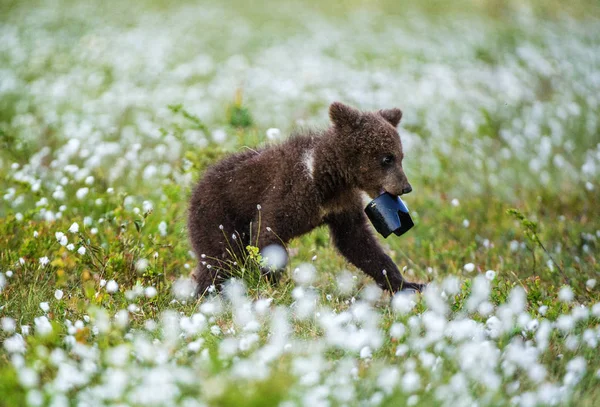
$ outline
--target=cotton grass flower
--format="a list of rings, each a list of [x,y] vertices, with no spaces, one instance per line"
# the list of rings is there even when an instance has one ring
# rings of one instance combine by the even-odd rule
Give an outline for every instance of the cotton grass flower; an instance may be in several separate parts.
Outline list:
[[[149,265],[149,261],[147,259],[143,258],[142,259],[138,259],[135,264],[135,267],[138,272],[143,272],[147,269]]]
[[[157,295],[157,291],[155,287],[147,287],[146,289],[145,287],[144,293],[147,298],[153,298]]]
[[[76,193],[76,196],[78,200],[82,200],[87,196],[89,192],[89,188],[85,187],[78,189]]]
[[[294,270],[293,275],[294,280],[299,284],[304,285],[308,285],[313,282],[316,275],[316,269],[312,264],[308,263],[302,263]]]
[[[5,333],[12,333],[15,331],[16,327],[16,322],[13,318],[7,317],[3,317],[0,321],[0,325],[2,329]]]
[[[165,221],[161,221],[158,227],[159,233],[163,237],[167,235],[167,224]]]
[[[275,244],[266,246],[261,252],[263,260],[268,268],[272,270],[278,270],[283,268],[287,263],[287,258],[288,258],[286,250],[282,246]]]
[[[269,128],[268,130],[267,128],[266,135],[268,140],[276,140],[280,138],[281,136],[281,130],[277,128]]]
[[[53,330],[52,326],[50,322],[46,316],[35,317],[34,320],[35,330],[36,334],[40,335],[41,336],[45,336],[49,335],[52,331]]]
[[[574,298],[574,294],[572,288],[568,286],[562,286],[560,290],[558,296],[559,300],[563,302],[568,303],[572,302]]]
[[[118,283],[114,280],[111,280],[106,283],[106,289],[108,293],[114,293],[118,291],[119,287]]]
[[[190,299],[193,295],[195,291],[195,287],[193,281],[190,279],[179,278],[181,279],[176,280],[172,287],[172,291],[174,296],[179,300],[185,300]]]

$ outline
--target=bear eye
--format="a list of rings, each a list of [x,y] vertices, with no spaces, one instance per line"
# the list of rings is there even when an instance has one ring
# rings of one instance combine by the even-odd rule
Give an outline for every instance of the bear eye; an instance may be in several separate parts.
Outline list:
[[[386,155],[382,160],[382,164],[385,166],[389,166],[393,164],[395,160],[395,157],[392,155]]]

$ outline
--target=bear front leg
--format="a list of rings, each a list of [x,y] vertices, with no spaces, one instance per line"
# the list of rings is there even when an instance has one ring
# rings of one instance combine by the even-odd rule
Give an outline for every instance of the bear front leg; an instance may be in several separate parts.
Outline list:
[[[325,221],[329,226],[333,241],[340,253],[351,263],[372,277],[381,288],[393,292],[404,290],[412,290],[423,291],[424,285],[405,281],[397,267],[390,257],[386,255],[374,236],[368,228],[366,216],[361,212],[346,212],[329,215]]]

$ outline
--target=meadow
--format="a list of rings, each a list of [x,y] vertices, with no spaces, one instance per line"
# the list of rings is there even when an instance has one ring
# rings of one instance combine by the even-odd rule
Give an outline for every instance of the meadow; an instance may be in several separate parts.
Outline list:
[[[5,0],[0,5],[0,406],[404,406],[599,405],[600,399],[600,101],[600,7],[595,1],[424,1],[266,2],[114,1],[98,2]],[[274,285],[255,274],[261,256],[252,250],[224,291],[195,299],[189,276],[196,263],[187,237],[186,210],[191,187],[209,165],[229,153],[276,143],[298,130],[328,126],[327,106],[336,99],[365,110],[400,107],[404,114],[399,129],[406,155],[404,166],[414,191],[404,198],[417,225],[404,236],[380,240],[408,279],[428,283],[425,293],[389,295],[335,252],[324,227],[289,243],[290,262],[279,284]]]

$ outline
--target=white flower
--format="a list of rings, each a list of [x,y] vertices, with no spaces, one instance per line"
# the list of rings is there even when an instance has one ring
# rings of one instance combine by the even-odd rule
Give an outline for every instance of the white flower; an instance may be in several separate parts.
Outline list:
[[[395,353],[396,356],[403,356],[409,351],[409,347],[405,344],[402,344],[398,346]]]
[[[401,383],[403,390],[409,393],[415,392],[419,389],[420,385],[420,377],[417,372],[412,371],[408,371],[402,378]]]
[[[3,345],[5,349],[9,354],[24,353],[26,349],[26,343],[22,336],[17,333],[10,337],[5,340]]]
[[[153,211],[153,205],[151,201],[149,201],[145,200],[144,202],[143,200],[143,209],[144,213],[147,213]]]
[[[149,286],[151,287],[147,287],[144,292],[145,292],[145,296],[148,298],[152,298],[156,296],[157,295],[157,291],[155,287]]]
[[[117,292],[119,287],[117,282],[114,280],[110,280],[106,285],[106,289],[108,293],[113,293]]]
[[[536,331],[539,326],[539,322],[537,319],[533,319],[527,323],[526,328],[529,331]]]
[[[147,259],[143,258],[141,259],[140,259],[136,262],[135,267],[138,272],[142,272],[146,270],[147,269],[149,265],[149,261]]]
[[[77,233],[79,230],[79,226],[77,222],[75,222],[70,226],[71,227],[67,230],[72,233]]]
[[[48,312],[50,308],[48,302],[41,302],[39,305],[43,312],[44,311],[46,313]]]
[[[558,297],[560,301],[567,303],[571,302],[574,298],[574,294],[572,288],[569,286],[564,285],[566,286],[562,286],[559,292]]]
[[[288,256],[286,250],[281,245],[275,244],[271,244],[262,249],[261,253],[264,261],[267,267],[273,270],[278,270],[286,266]]]
[[[280,138],[281,134],[281,133],[280,129],[276,128],[270,128],[266,130],[266,135],[269,140],[276,140]]]
[[[3,317],[0,322],[3,331],[7,333],[11,333],[15,331],[16,327],[16,322],[13,318],[7,317]]]
[[[404,324],[398,322],[393,324],[390,328],[390,336],[397,339],[404,337],[406,330],[406,328]]]
[[[593,289],[595,287],[596,283],[596,279],[588,279],[586,283],[586,285],[589,289]]]
[[[181,301],[189,299],[194,294],[195,290],[195,286],[192,280],[187,278],[180,278],[174,282],[172,286],[172,290],[173,294],[177,299]]]
[[[460,203],[458,199],[454,198],[451,202],[452,206],[457,207],[461,204]]]
[[[415,298],[415,294],[409,291],[400,291],[393,296],[392,301],[392,307],[397,314],[403,315],[409,313],[416,305]]]
[[[85,198],[89,192],[89,188],[85,187],[83,188],[81,188],[76,191],[76,195],[77,199],[81,200]]]
[[[165,221],[161,221],[158,227],[159,232],[161,236],[166,236],[167,234],[167,224]]]
[[[57,300],[61,300],[63,297],[63,291],[59,289],[55,290],[54,296]]]
[[[26,388],[32,388],[38,385],[39,381],[39,377],[37,372],[30,368],[26,367],[18,370],[18,375],[19,381],[22,386]]]
[[[127,310],[123,309],[120,309],[115,315],[115,322],[118,327],[122,328],[122,329],[127,327],[129,320],[129,314]]]
[[[463,268],[466,272],[473,272],[475,269],[475,265],[472,263],[468,263],[464,265]]]
[[[40,266],[45,267],[50,261],[48,257],[46,256],[45,256],[39,259]]]
[[[490,281],[494,280],[496,276],[496,272],[493,270],[487,270],[485,276],[486,274],[486,278]]]
[[[371,358],[372,356],[372,351],[370,347],[368,346],[364,346],[360,351],[360,358],[363,359]]]
[[[315,267],[311,264],[307,263],[302,263],[295,269],[292,275],[293,279],[300,285],[309,285],[313,282],[316,275],[316,271]]]
[[[227,133],[222,129],[215,129],[211,134],[212,138],[216,143],[221,144],[226,141],[227,137]]]
[[[519,242],[515,240],[513,240],[510,242],[510,246],[509,246],[511,251],[514,252],[518,250],[520,245],[519,246]]]
[[[86,251],[86,248],[84,246],[80,246],[78,250],[76,251],[81,255],[85,255]]]
[[[419,400],[419,396],[414,394],[410,396],[409,396],[407,400],[407,405],[409,406],[413,406],[417,404]]]

